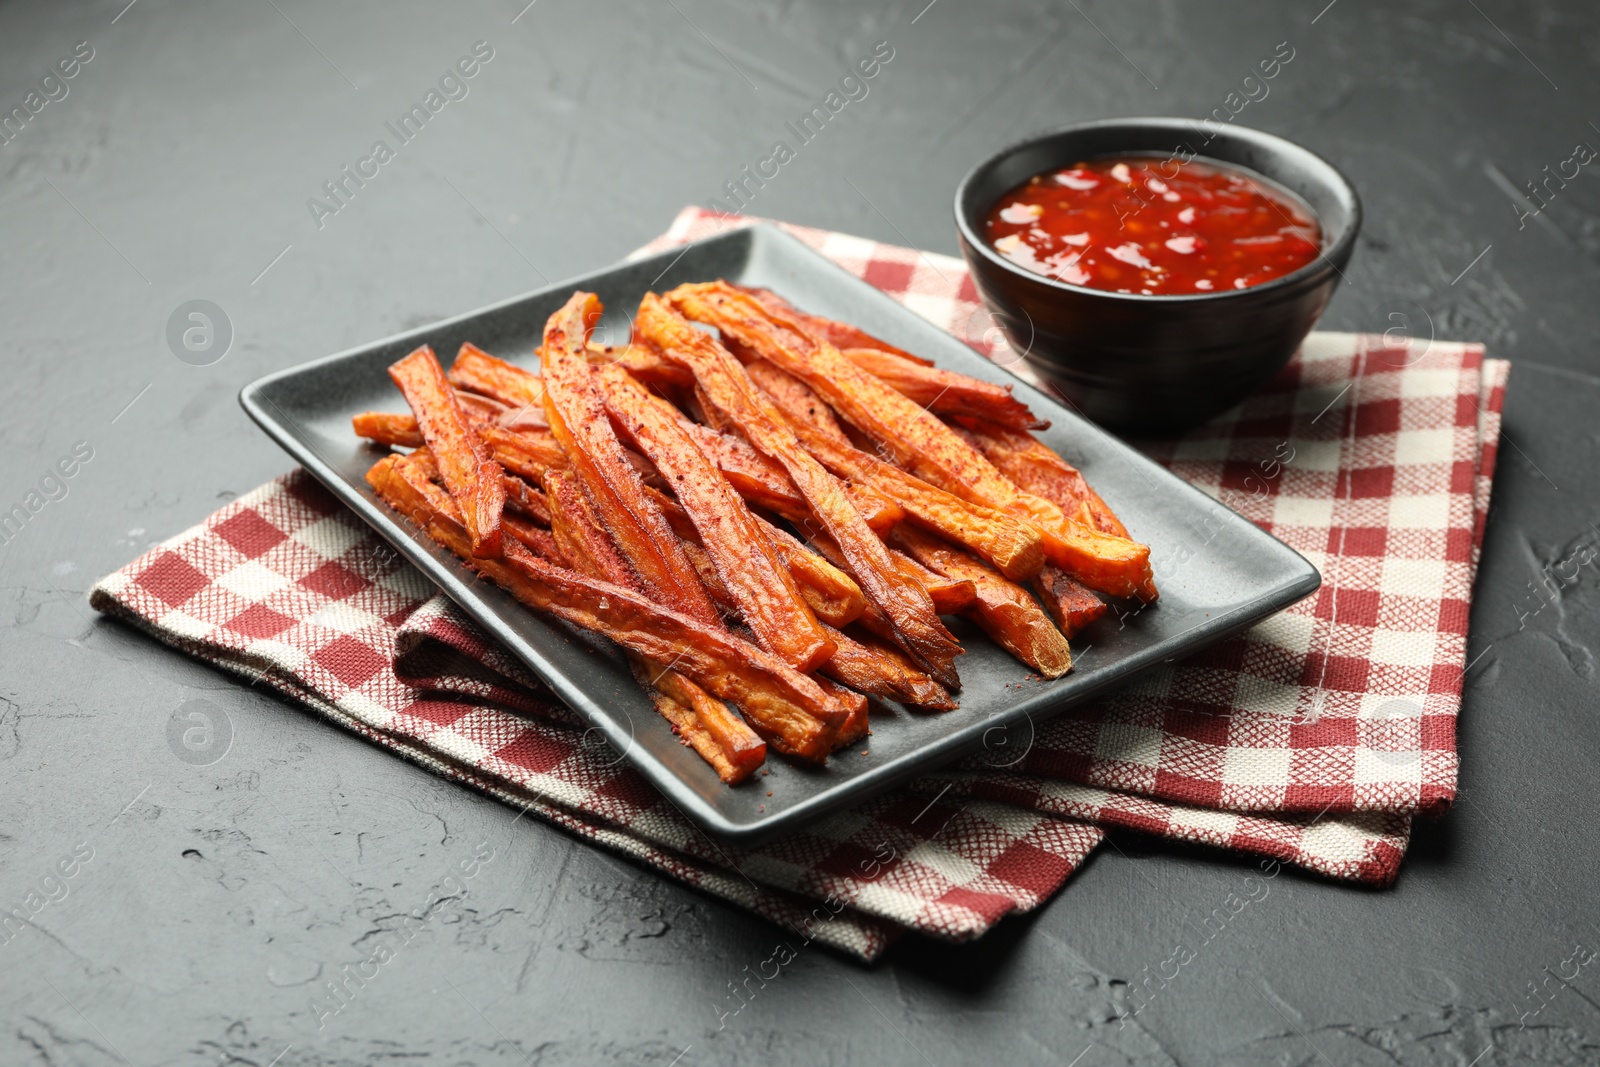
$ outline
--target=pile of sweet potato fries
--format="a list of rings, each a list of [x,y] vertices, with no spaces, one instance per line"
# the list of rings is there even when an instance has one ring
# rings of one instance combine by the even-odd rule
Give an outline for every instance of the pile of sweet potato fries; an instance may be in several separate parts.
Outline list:
[[[849,326],[799,311],[771,292],[714,282],[644,296],[629,344],[604,349],[589,342],[602,308],[595,294],[578,292],[545,324],[537,374],[464,344],[447,374],[426,345],[388,369],[412,413],[363,413],[352,420],[358,436],[392,448],[366,476],[380,497],[477,570],[534,609],[615,641],[674,732],[731,784],[746,779],[764,762],[767,748],[813,764],[868,734],[869,696],[933,711],[953,711],[960,646],[940,616],[963,615],[1040,676],[1056,678],[1072,667],[1067,638],[1106,612],[1106,598],[1155,599],[1147,546],[1138,544],[1078,471],[1030,433],[1044,425],[1006,388],[942,369]]]

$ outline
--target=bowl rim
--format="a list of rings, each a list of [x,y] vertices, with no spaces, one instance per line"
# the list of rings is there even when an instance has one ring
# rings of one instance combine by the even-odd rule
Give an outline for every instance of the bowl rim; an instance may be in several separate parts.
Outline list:
[[[1351,204],[1351,216],[1342,234],[1330,245],[1319,250],[1318,258],[1290,273],[1263,283],[1243,288],[1188,294],[1159,294],[1125,293],[1076,285],[1021,268],[995,251],[976,231],[962,206],[969,189],[979,175],[1007,157],[1045,141],[1065,134],[1120,127],[1155,133],[1162,130],[1205,133],[1208,129],[1203,121],[1177,117],[1142,116],[1094,120],[1072,124],[1021,138],[980,161],[965,174],[955,192],[954,213],[961,242],[990,263],[1014,275],[1066,293],[1133,302],[1178,304],[1236,299],[1289,287],[1330,269],[1344,278],[1334,259],[1347,256],[1359,235],[1364,213],[1358,192],[1345,174],[1325,157],[1298,143],[1251,127],[1231,125],[1220,131],[1284,155],[1301,155],[1322,166],[1333,177],[1336,194],[1342,194]],[[1229,168],[1249,171],[1253,169],[1198,153],[1194,158]],[[1128,149],[1116,154],[1136,154],[1142,150]],[[1269,182],[1282,184],[1264,173]],[[1157,155],[1161,149],[1149,149]]]

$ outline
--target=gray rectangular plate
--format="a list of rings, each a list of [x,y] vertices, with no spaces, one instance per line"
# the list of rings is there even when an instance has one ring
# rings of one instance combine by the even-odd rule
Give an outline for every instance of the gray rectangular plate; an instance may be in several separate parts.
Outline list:
[[[1298,553],[1090,423],[1076,416],[870,286],[776,229],[754,226],[630,263],[261,378],[240,393],[244,409],[286,450],[601,731],[624,757],[701,827],[740,844],[755,844],[977,750],[1005,765],[1030,741],[1034,725],[1155,665],[1173,661],[1292,604],[1318,588],[1319,573]],[[635,683],[615,647],[544,620],[485,582],[380,503],[363,478],[379,454],[353,436],[350,418],[361,410],[404,410],[386,372],[388,365],[425,342],[447,360],[466,340],[504,358],[531,365],[546,319],[576,289],[595,291],[607,307],[599,332],[625,338],[631,312],[645,292],[717,278],[774,289],[807,311],[851,322],[940,366],[1015,387],[1019,397],[1053,425],[1041,438],[1075,463],[1139,539],[1149,544],[1162,595],[1158,604],[1120,621],[1110,614],[1074,641],[1075,650],[1093,649],[1067,677],[1044,682],[967,624],[951,622],[967,651],[957,662],[963,682],[959,710],[934,715],[876,704],[870,740],[835,755],[824,768],[803,768],[772,757],[769,774],[731,789],[675,737]]]

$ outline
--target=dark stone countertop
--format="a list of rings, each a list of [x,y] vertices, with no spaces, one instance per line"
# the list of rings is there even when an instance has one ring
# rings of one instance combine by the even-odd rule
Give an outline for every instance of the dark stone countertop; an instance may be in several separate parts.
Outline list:
[[[80,440],[95,456],[0,554],[0,909],[18,905],[63,856],[87,843],[94,853],[27,930],[0,944],[0,1062],[8,1064],[246,1064],[889,1063],[1490,1065],[1600,1061],[1600,968],[1554,982],[1576,943],[1595,948],[1595,754],[1600,748],[1600,590],[1593,567],[1543,611],[1520,620],[1534,577],[1600,518],[1599,171],[1590,165],[1521,221],[1512,195],[1600,137],[1600,16],[1585,2],[1147,4],[975,2],[576,4],[559,0],[331,5],[107,0],[0,6],[0,106],[9,111],[82,41],[94,54],[0,153],[0,234],[4,234],[0,510],[19,500]],[[1242,882],[1249,861],[1119,834],[1047,905],[967,948],[908,939],[873,969],[810,951],[720,1032],[713,1006],[739,969],[770,954],[773,927],[441,780],[116,625],[92,620],[83,595],[94,579],[288,466],[234,402],[241,385],[272,370],[494,301],[614,260],[661,231],[682,205],[708,201],[880,40],[896,52],[872,85],[758,193],[753,212],[953,253],[950,193],[974,160],[1035,129],[1108,114],[1207,114],[1283,41],[1296,57],[1238,121],[1300,140],[1346,169],[1366,199],[1366,230],[1325,328],[1410,331],[1480,341],[1514,362],[1500,467],[1473,617],[1460,804],[1442,821],[1421,825],[1397,887],[1378,894],[1287,871],[1124,1029],[1111,1011],[1116,986],[1165,958],[1186,917],[1206,913]],[[321,1031],[310,1005],[311,982],[357,960],[485,839],[498,858]],[[481,39],[494,56],[428,126],[320,228],[305,204]],[[202,368],[175,359],[164,338],[170,313],[193,298],[222,306],[235,334],[226,358]],[[197,768],[176,760],[165,731],[174,708],[200,696],[225,709],[234,735],[224,760]]]

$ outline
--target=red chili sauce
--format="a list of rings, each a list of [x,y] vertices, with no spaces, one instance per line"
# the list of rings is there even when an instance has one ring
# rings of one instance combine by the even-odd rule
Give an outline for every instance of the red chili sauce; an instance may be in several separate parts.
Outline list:
[[[1000,198],[987,215],[986,237],[995,250],[1019,267],[1074,285],[1123,293],[1178,295],[1251,287],[1286,275],[1316,259],[1321,247],[1321,228],[1309,208],[1288,193],[1245,171],[1155,156],[1098,159],[1036,176]]]

